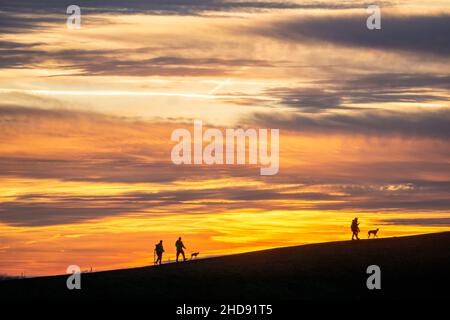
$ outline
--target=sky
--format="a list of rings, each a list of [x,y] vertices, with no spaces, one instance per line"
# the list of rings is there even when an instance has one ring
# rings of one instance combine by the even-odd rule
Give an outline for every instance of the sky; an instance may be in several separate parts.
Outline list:
[[[153,264],[153,245],[163,238],[166,251],[164,259],[174,261],[174,241],[182,235],[188,253],[200,251],[200,258],[291,245],[349,239],[350,221],[358,215],[363,239],[370,229],[380,228],[380,237],[397,236],[450,230],[450,3],[446,1],[257,1],[197,0],[29,1],[0,1],[0,274],[33,276],[65,273],[66,267],[75,263],[83,269],[104,270]],[[176,128],[192,129],[196,118],[209,128],[271,128],[280,130],[280,171],[274,176],[261,176],[256,165],[173,165],[170,156],[174,144],[170,136]],[[381,7],[381,30],[368,30],[366,8],[373,3]],[[68,29],[66,8],[73,3],[81,7],[81,29]]]

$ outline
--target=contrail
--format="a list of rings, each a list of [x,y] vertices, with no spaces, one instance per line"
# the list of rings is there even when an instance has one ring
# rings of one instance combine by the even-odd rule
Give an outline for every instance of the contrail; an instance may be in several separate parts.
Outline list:
[[[211,95],[215,93],[215,92],[224,86],[230,83],[231,82],[231,78],[229,78],[224,81],[220,83],[208,93]]]

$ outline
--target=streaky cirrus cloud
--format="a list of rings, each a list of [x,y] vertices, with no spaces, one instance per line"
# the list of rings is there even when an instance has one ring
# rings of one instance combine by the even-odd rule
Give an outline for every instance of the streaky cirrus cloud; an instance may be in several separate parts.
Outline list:
[[[89,13],[109,13],[132,14],[142,13],[151,14],[161,14],[168,15],[172,14],[181,15],[196,15],[209,12],[216,12],[220,13],[225,12],[241,11],[248,12],[266,10],[272,10],[313,9],[347,9],[367,7],[368,1],[343,1],[339,2],[316,0],[301,1],[265,0],[196,0],[111,0],[104,1],[100,0],[78,0],[76,4],[81,7],[86,9]],[[74,3],[70,1],[48,0],[39,1],[27,0],[13,1],[1,0],[0,4],[3,10],[14,12],[57,13]],[[392,2],[389,1],[377,1],[377,3],[387,6]]]

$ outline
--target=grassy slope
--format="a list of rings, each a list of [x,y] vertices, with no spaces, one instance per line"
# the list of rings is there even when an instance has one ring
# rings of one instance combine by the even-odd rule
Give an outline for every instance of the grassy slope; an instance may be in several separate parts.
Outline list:
[[[65,284],[67,276],[58,276],[0,282],[0,297],[17,298],[118,298],[167,299],[183,301],[194,301],[198,299],[223,299],[241,301],[251,299],[306,299],[329,298],[335,299],[362,298],[449,298],[450,242],[450,232],[407,237],[326,243],[282,248],[160,266],[101,272],[82,275],[82,290],[67,290]],[[382,273],[382,290],[369,291],[366,287],[366,267],[373,264],[380,265]]]

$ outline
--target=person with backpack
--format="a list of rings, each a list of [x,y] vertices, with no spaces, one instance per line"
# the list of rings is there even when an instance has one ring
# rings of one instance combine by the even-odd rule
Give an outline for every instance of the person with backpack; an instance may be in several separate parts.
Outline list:
[[[154,253],[156,254],[157,258],[154,262],[154,264],[157,264],[161,265],[162,261],[162,257],[164,250],[163,246],[163,242],[161,239],[159,243],[155,245]]]
[[[186,249],[181,239],[181,237],[179,237],[175,244],[176,248],[176,262],[178,262],[179,255],[181,254],[183,257],[183,261],[186,261],[185,254],[183,249]]]
[[[352,221],[351,227],[352,235],[352,240],[354,240],[355,236],[357,240],[360,240],[358,236],[358,235],[360,231],[359,226],[358,219],[356,216]]]

